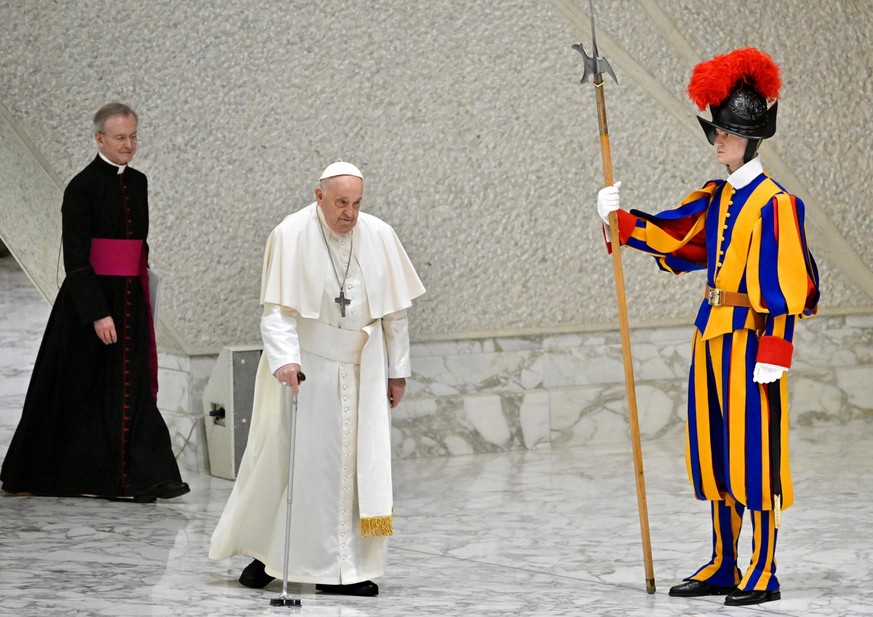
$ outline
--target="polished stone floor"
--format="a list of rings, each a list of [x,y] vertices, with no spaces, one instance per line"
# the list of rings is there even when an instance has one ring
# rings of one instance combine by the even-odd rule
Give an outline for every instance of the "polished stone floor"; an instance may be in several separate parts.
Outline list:
[[[81,499],[0,496],[0,616],[194,616],[283,615],[414,617],[428,615],[475,617],[505,615],[562,616],[793,615],[809,617],[873,615],[873,453],[873,423],[814,428],[794,427],[792,442],[797,505],[784,514],[778,553],[783,600],[749,608],[727,608],[719,598],[685,599],[668,597],[665,591],[709,557],[708,506],[692,499],[685,477],[682,435],[668,435],[643,444],[657,593],[646,594],[631,457],[626,444],[612,443],[586,447],[395,461],[396,534],[390,544],[387,576],[379,580],[381,595],[376,598],[345,598],[315,594],[312,588],[290,587],[303,600],[302,608],[272,608],[268,601],[282,589],[277,581],[264,590],[243,589],[235,580],[247,558],[213,562],[206,557],[209,538],[232,484],[201,473],[186,474],[193,491],[178,500],[141,505]],[[0,259],[0,457],[4,455],[16,423],[49,308],[9,257]],[[744,561],[748,557],[750,541],[743,537],[741,548]]]

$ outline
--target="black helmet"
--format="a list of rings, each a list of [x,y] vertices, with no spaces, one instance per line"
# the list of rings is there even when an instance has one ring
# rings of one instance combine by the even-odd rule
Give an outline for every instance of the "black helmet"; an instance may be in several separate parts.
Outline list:
[[[754,48],[743,48],[711,59],[695,66],[687,91],[691,99],[701,111],[709,107],[712,119],[708,120],[698,116],[698,120],[710,143],[714,143],[716,128],[748,139],[756,143],[775,134],[776,126],[777,102],[781,82],[779,68],[769,55]],[[773,101],[773,105],[768,109],[768,101]]]
[[[742,83],[720,104],[709,106],[712,117],[711,121],[699,116],[697,118],[711,145],[715,140],[715,128],[753,140],[759,140],[769,138],[775,134],[778,102],[775,102],[768,110],[765,98]]]

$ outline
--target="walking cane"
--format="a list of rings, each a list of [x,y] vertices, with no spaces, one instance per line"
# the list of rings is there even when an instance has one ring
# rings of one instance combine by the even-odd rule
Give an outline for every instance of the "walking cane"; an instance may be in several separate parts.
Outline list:
[[[290,437],[286,518],[282,586],[282,591],[280,595],[270,600],[270,606],[301,606],[301,601],[289,594],[287,589],[288,579],[288,567],[290,548],[290,537],[294,471],[294,455],[296,440],[297,402],[298,396],[291,393],[292,399],[290,415],[291,426]],[[282,402],[282,408],[286,409],[287,405],[288,388],[283,385]],[[301,372],[297,372],[298,382],[305,382],[305,375]]]
[[[609,231],[612,248],[613,264],[624,366],[626,389],[629,412],[629,421],[632,444],[640,525],[643,549],[647,593],[655,594],[655,583],[649,529],[645,486],[633,370],[623,272],[621,257],[618,218],[616,212],[610,212],[609,217]],[[614,72],[606,59],[599,56],[596,42],[594,21],[593,2],[589,0],[590,18],[592,37],[592,56],[588,55],[581,44],[572,45],[583,57],[584,64],[583,83],[590,77],[595,88],[599,126],[604,182],[604,186],[614,185],[604,91],[603,71],[607,73],[617,82]]]

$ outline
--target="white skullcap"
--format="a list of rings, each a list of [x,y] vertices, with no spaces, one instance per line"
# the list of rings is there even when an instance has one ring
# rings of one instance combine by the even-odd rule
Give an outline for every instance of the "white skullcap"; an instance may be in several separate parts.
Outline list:
[[[341,161],[337,161],[327,166],[324,170],[320,177],[320,180],[328,179],[333,177],[346,175],[353,176],[363,179],[363,177],[359,169],[354,165],[350,163]]]

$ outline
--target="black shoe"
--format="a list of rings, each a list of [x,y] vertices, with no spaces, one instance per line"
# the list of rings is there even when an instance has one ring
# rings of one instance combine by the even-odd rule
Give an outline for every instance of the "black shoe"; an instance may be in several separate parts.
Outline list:
[[[190,492],[190,488],[185,482],[175,481],[167,481],[156,486],[148,490],[141,494],[133,496],[134,503],[150,503],[155,502],[157,498],[164,499],[171,499],[185,494]]]
[[[238,579],[241,585],[251,588],[260,589],[264,587],[274,580],[275,578],[265,573],[265,564],[255,559],[245,568]]]
[[[169,481],[157,486],[158,490],[157,497],[161,499],[170,499],[175,498],[190,492],[190,487],[186,482]]]
[[[379,592],[377,585],[371,581],[368,580],[352,584],[344,585],[316,584],[316,590],[320,591],[327,594],[361,596],[366,596],[370,597],[377,596]]]
[[[711,585],[703,581],[690,580],[681,584],[671,587],[669,591],[669,596],[680,597],[696,597],[714,595],[727,595],[736,591],[736,586],[719,586]]]
[[[780,590],[765,590],[759,591],[753,590],[747,591],[738,589],[729,594],[725,600],[725,605],[736,606],[752,605],[781,599],[781,594]]]

